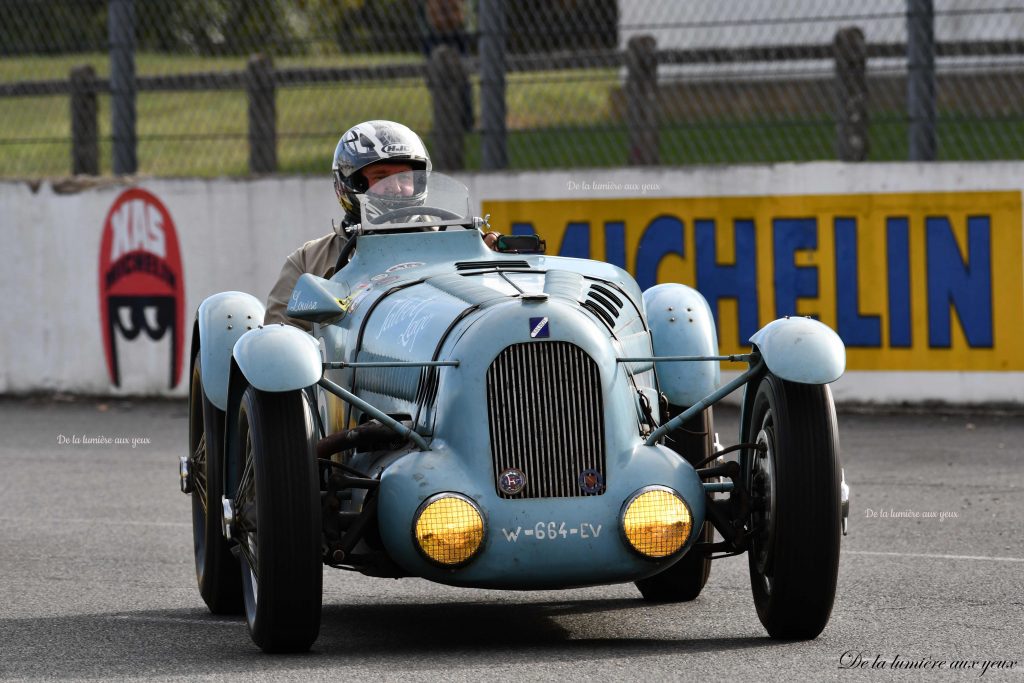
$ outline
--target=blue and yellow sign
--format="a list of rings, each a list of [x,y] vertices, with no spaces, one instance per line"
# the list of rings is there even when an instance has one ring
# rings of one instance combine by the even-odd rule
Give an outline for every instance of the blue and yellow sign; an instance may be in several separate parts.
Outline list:
[[[1020,192],[944,192],[936,193],[590,200],[488,201],[482,206],[496,228],[519,234],[537,233],[547,241],[549,254],[601,259],[629,270],[644,289],[660,282],[680,282],[696,287],[708,299],[717,320],[722,353],[733,353],[748,348],[747,339],[763,324],[783,315],[813,315],[837,330],[847,346],[849,370],[1024,370],[1024,274],[1022,270],[1022,205]]]

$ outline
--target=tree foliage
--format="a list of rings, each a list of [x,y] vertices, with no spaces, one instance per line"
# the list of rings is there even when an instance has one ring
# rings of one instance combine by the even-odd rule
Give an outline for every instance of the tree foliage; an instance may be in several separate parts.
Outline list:
[[[310,35],[331,39],[342,53],[407,52],[419,52],[425,28],[423,24],[422,0],[296,0],[298,7],[305,15],[310,24]]]
[[[252,53],[295,54],[311,51],[313,46],[331,42],[343,53],[418,52],[431,42],[425,11],[425,0],[134,0],[137,44],[140,50],[203,55],[243,55]],[[0,0],[0,54],[44,54],[105,51],[108,47],[107,24],[108,0]],[[617,46],[618,0],[506,0],[509,49],[514,52],[544,52]],[[449,0],[464,5],[460,16],[474,17],[479,0]],[[468,24],[462,34],[472,50],[476,27]]]
[[[174,53],[242,55],[260,51],[287,54],[303,51],[306,40],[294,30],[298,23],[296,2],[291,0],[134,0],[137,45],[139,49]],[[50,54],[104,51],[109,47],[107,27],[108,0],[1,0],[0,5],[0,54]]]
[[[183,52],[204,55],[243,55],[256,52],[290,54],[303,51],[301,36],[296,36],[289,22],[289,9],[294,3],[277,0],[265,0],[258,2],[251,0],[136,0],[137,34],[140,48],[164,52]]]
[[[40,54],[57,54],[75,52],[103,51],[107,44],[107,0],[3,0],[0,4],[0,55]]]

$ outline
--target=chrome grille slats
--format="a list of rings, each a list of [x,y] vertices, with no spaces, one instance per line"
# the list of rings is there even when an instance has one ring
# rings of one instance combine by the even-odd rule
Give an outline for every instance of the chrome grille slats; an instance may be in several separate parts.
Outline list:
[[[503,498],[574,497],[588,495],[581,490],[578,482],[581,471],[592,469],[605,475],[605,461],[600,374],[596,364],[582,349],[568,342],[556,341],[538,341],[512,345],[503,350],[488,369],[486,385],[492,461],[498,494]],[[521,493],[509,495],[497,488],[497,476],[509,469],[516,469],[525,473],[526,485]]]
[[[573,464],[575,471],[581,472],[587,468],[586,455],[588,451],[593,451],[595,445],[592,441],[595,426],[591,412],[593,408],[592,401],[584,400],[581,405],[580,418],[583,433],[573,433],[573,438],[579,441],[575,445],[575,451]],[[583,368],[566,360],[564,367],[569,369],[569,382],[571,386],[582,386],[592,378],[584,377]],[[596,384],[591,390],[596,389],[600,392],[600,384]],[[602,463],[601,469],[603,473],[604,468]],[[601,438],[601,444],[605,440]],[[590,440],[586,437],[590,435]]]
[[[566,381],[564,373],[560,383],[555,379],[559,376],[553,373],[556,367],[563,373],[567,367],[564,361],[564,347],[558,345],[551,356],[552,374],[548,376],[555,385],[554,400],[551,405],[558,415],[570,415],[571,406],[567,405],[567,388],[574,385]],[[561,497],[569,497],[569,492],[565,484],[571,475],[573,464],[573,457],[578,451],[574,443],[575,439],[575,430],[571,430],[566,434],[565,445],[566,452],[564,457],[553,461],[557,471],[555,476],[556,494]]]
[[[566,413],[559,412],[556,403],[556,393],[552,383],[554,371],[551,354],[543,354],[541,357],[539,382],[542,388],[541,401],[534,404],[534,409],[537,414],[541,414],[543,408],[547,408],[549,413],[553,415],[562,415]],[[539,457],[545,472],[546,481],[551,485],[551,494],[558,496],[559,474],[553,451],[554,444],[552,438],[541,439],[539,451]],[[538,426],[545,425],[535,432],[539,435],[551,432],[550,425],[546,425],[544,419],[538,419]],[[522,351],[524,352],[530,347],[523,347]]]
[[[570,457],[565,459],[564,464],[565,470],[564,477],[567,489],[564,495],[568,496],[578,490],[577,482],[580,473],[586,466],[585,455],[588,451],[586,437],[589,426],[586,422],[581,422],[579,431],[575,429],[567,431],[569,453]],[[563,394],[568,399],[565,408],[567,416],[573,414],[572,403],[568,400],[573,392],[573,387],[583,387],[585,380],[579,376],[580,365],[574,362],[569,345],[560,345],[557,349],[559,358],[558,365],[564,373],[562,381],[568,391]],[[590,383],[585,391],[593,391],[600,388]],[[589,452],[600,452],[590,448]],[[584,355],[579,350],[578,355]]]
[[[594,443],[595,430],[600,429],[595,420],[595,408],[600,409],[600,402],[596,407],[592,401],[586,401],[581,405],[580,416],[582,429],[579,437],[581,442],[576,455],[577,459],[577,472],[587,468],[586,453],[601,449],[599,452],[603,451],[603,434],[598,434],[601,443]],[[599,393],[600,389],[599,377],[595,375],[596,367],[587,368],[572,364],[573,386],[592,385]],[[599,471],[604,472],[604,467],[602,461]],[[588,368],[591,372],[587,372]]]

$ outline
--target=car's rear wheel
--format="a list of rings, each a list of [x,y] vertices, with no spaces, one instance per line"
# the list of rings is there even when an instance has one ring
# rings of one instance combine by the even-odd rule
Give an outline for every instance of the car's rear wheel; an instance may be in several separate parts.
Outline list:
[[[224,424],[224,414],[209,401],[203,387],[199,355],[194,360],[189,402],[189,477],[192,487],[191,499],[195,565],[198,585],[203,599],[213,614],[239,614],[242,610],[242,598],[239,563],[230,551],[230,544],[223,536],[221,529],[221,494],[223,490],[223,459],[221,455]]]
[[[242,398],[239,414],[240,472],[234,504],[235,516],[234,528],[242,560],[241,572],[246,616],[252,640],[266,652],[300,652],[308,650],[318,636],[322,602],[322,578],[320,493],[313,441],[314,432],[312,410],[303,391],[268,393],[249,387]]]
[[[759,444],[761,448],[744,450],[741,465],[751,501],[751,542],[748,559],[754,601],[760,621],[774,639],[813,639],[824,629],[830,617],[837,582],[841,526],[839,448],[835,412],[829,387],[788,382],[769,373],[760,381],[754,398],[746,441]]]
[[[664,571],[651,577],[635,582],[644,599],[653,602],[678,602],[691,601],[698,597],[707,582],[712,562],[706,554],[692,548],[679,561]],[[689,420],[680,428],[671,433],[666,444],[684,457],[693,465],[698,465],[713,454],[714,440],[712,408],[707,409]],[[710,522],[705,521],[696,542],[713,542],[714,529]],[[670,417],[678,415],[683,409],[670,406]]]

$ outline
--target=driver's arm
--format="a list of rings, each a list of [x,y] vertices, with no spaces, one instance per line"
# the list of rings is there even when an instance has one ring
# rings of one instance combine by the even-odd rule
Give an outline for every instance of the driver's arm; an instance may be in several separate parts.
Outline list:
[[[341,249],[346,240],[335,232],[321,238],[308,242],[287,257],[277,281],[268,295],[264,324],[286,323],[308,331],[312,331],[312,326],[309,322],[288,317],[286,311],[292,292],[299,277],[304,273],[310,273],[327,279],[333,276]]]
[[[288,317],[286,313],[287,307],[291,294],[298,279],[304,271],[302,263],[302,247],[288,256],[276,281],[268,296],[264,321],[265,325],[280,323],[290,324],[311,332],[312,327],[310,323]]]

